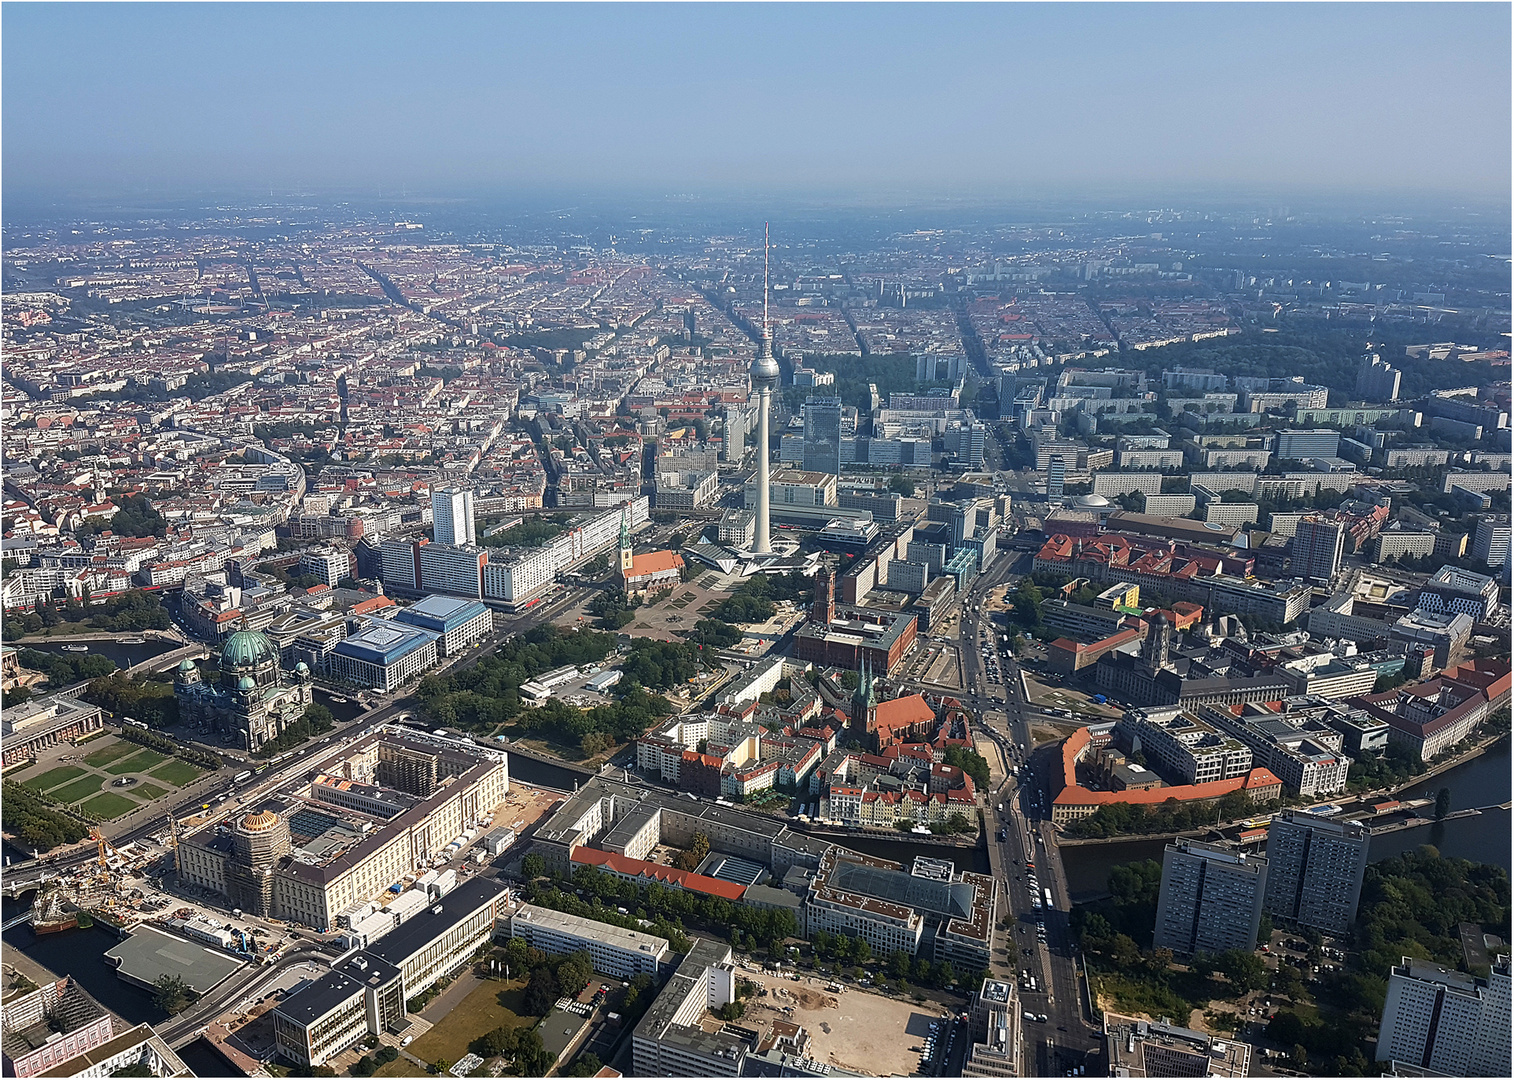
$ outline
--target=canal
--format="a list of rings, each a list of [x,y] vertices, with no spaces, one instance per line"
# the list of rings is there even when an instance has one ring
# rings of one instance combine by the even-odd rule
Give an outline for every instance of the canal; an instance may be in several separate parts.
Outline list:
[[[1426,844],[1436,847],[1442,855],[1498,865],[1510,870],[1511,815],[1509,810],[1492,809],[1477,815],[1384,834],[1372,840],[1368,856],[1374,862]],[[1500,805],[1510,800],[1510,745],[1507,740],[1483,754],[1404,793],[1406,797],[1419,797],[1427,792],[1432,799],[1441,786],[1451,789],[1451,810]],[[1167,840],[1134,839],[1106,844],[1073,846],[1061,848],[1065,873],[1074,898],[1099,894],[1106,891],[1109,871],[1112,866],[1149,859],[1160,862]]]

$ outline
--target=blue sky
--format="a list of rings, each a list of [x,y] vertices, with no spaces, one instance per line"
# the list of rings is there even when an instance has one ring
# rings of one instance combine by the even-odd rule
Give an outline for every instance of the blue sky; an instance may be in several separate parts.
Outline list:
[[[1506,203],[1510,187],[1510,7],[1504,4],[636,5],[82,5],[6,3],[0,11],[3,179],[5,193],[228,190],[468,192],[514,190],[991,193],[1147,190],[1428,192]]]

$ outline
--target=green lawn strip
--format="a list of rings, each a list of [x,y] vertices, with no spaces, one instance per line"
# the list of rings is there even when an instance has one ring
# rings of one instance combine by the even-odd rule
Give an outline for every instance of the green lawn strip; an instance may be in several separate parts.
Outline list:
[[[500,981],[489,980],[482,983],[407,1049],[421,1060],[433,1062],[439,1059],[455,1062],[467,1054],[469,1044],[475,1039],[499,1026],[532,1026],[538,1018],[520,1015],[524,993],[524,980]]]
[[[36,791],[47,791],[85,774],[88,770],[80,766],[61,766],[47,771],[29,780],[23,781],[23,785]]]
[[[51,797],[63,803],[74,803],[100,791],[103,780],[98,774],[90,774],[49,792]]]
[[[127,790],[127,794],[143,802],[149,802],[168,794],[168,790],[149,783],[142,783]]]
[[[148,775],[178,787],[182,787],[200,775],[203,770],[186,762],[175,759],[151,771]]]
[[[104,769],[108,773],[114,775],[120,775],[137,772],[144,772],[166,760],[167,756],[152,750],[143,750],[138,753],[109,765]]]
[[[138,804],[131,800],[110,792],[105,792],[82,804],[79,808],[108,821],[136,809]]]
[[[129,755],[140,749],[136,744],[122,740],[102,747],[85,756],[84,760],[87,764],[98,767],[106,765],[118,759]]]

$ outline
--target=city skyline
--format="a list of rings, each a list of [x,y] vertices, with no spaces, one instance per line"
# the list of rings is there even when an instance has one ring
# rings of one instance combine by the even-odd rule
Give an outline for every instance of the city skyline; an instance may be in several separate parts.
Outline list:
[[[308,193],[436,199],[572,192],[758,197],[1003,199],[1161,193],[1434,196],[1454,203],[1505,203],[1509,184],[1509,18],[1494,5],[687,6],[198,6],[12,6],[5,11],[6,197],[180,196],[189,193]]]

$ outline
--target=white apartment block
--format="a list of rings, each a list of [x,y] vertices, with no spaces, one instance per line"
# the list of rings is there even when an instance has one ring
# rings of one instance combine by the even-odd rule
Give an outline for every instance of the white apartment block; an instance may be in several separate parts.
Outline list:
[[[1118,451],[1118,464],[1121,469],[1153,469],[1178,468],[1182,466],[1184,454],[1181,449],[1135,449]]]
[[[644,973],[656,976],[660,965],[668,963],[671,956],[669,942],[663,938],[524,903],[509,916],[509,936],[521,938],[527,945],[552,955],[566,955],[581,951],[589,952],[595,972],[625,980]]]
[[[350,557],[346,550],[323,548],[309,550],[301,554],[300,569],[302,573],[313,574],[323,583],[329,586],[335,586],[339,580],[349,575],[350,569]]]
[[[1472,547],[1472,556],[1488,567],[1502,567],[1510,560],[1511,536],[1510,518],[1490,516],[1479,519],[1474,535]]]
[[[1401,1062],[1445,1076],[1510,1076],[1510,975],[1509,956],[1498,956],[1487,981],[1422,960],[1405,957],[1402,964],[1391,969],[1388,990],[1377,1042],[1376,1060]]]
[[[1148,494],[1144,494],[1142,512],[1148,515],[1164,517],[1184,517],[1196,508],[1196,497],[1193,493]]]
[[[1093,476],[1093,494],[1107,497],[1132,493],[1161,494],[1162,476],[1152,473],[1100,472]]]
[[[1372,554],[1373,561],[1381,562],[1406,556],[1413,557],[1421,557],[1435,553],[1436,533],[1427,530],[1423,531],[1399,530],[1395,529],[1382,531],[1375,539]]]
[[[1405,447],[1401,448],[1388,448],[1383,451],[1383,465],[1387,468],[1423,467],[1445,465],[1450,461],[1450,451],[1426,447]]]

